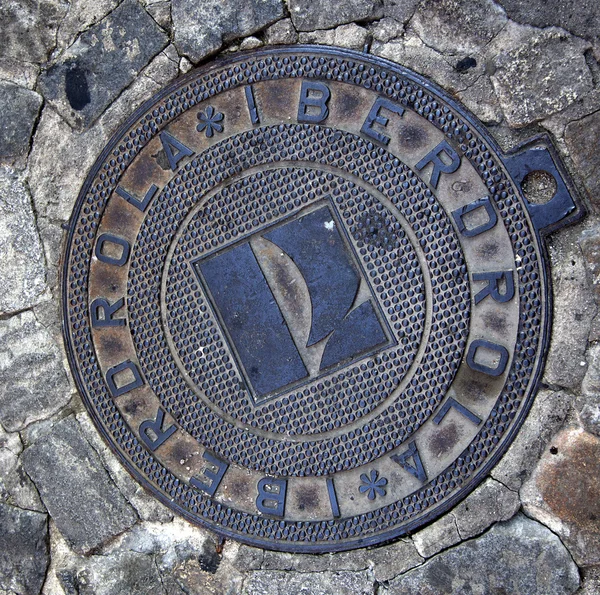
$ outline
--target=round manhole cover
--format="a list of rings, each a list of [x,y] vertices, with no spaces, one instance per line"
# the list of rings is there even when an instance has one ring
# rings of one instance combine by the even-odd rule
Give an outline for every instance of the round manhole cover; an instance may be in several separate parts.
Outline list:
[[[84,184],[70,223],[63,272],[64,327],[70,361],[85,402],[98,427],[132,474],[172,509],[222,534],[262,547],[294,551],[333,551],[377,543],[411,531],[441,514],[477,485],[512,440],[530,405],[541,370],[549,326],[548,291],[541,233],[575,218],[580,214],[551,148],[540,138],[509,156],[503,155],[475,119],[428,81],[392,63],[358,53],[321,47],[290,47],[242,54],[194,72],[170,86],[136,112],[105,149]],[[524,200],[520,183],[530,171],[547,171],[557,183],[553,198],[544,205]]]

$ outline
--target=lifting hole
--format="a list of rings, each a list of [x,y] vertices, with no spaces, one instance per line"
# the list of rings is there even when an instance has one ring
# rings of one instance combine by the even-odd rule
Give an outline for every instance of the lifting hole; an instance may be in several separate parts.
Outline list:
[[[521,187],[528,202],[534,204],[546,204],[554,197],[557,191],[557,183],[555,177],[547,171],[541,170],[535,170],[527,174],[521,183]]]

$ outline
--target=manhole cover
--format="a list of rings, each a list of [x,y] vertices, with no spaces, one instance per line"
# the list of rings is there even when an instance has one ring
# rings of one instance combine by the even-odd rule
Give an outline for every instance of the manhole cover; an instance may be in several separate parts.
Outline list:
[[[102,153],[83,187],[70,223],[63,274],[64,329],[71,364],[86,405],[101,432],[133,475],[167,505],[193,521],[250,544],[289,551],[332,551],[374,544],[411,531],[444,512],[475,487],[507,448],[530,406],[541,371],[549,330],[548,288],[542,234],[581,215],[551,147],[540,137],[507,157],[474,118],[430,82],[395,64],[363,54],[322,47],[289,47],[236,55],[179,79],[133,115]],[[530,171],[549,172],[557,183],[553,198],[545,204],[526,203],[519,185]]]

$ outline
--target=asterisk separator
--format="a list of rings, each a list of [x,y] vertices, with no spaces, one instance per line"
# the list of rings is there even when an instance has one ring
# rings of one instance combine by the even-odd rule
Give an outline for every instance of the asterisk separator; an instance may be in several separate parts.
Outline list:
[[[223,121],[224,117],[223,113],[216,112],[213,106],[208,106],[205,111],[199,112],[197,116],[200,122],[197,126],[197,131],[201,133],[204,129],[206,133],[206,137],[212,137],[215,131],[218,132],[223,132],[223,125],[218,122]]]
[[[388,482],[387,478],[382,477],[378,479],[379,473],[375,470],[370,470],[370,478],[365,474],[361,474],[360,478],[363,484],[359,486],[359,491],[362,493],[367,493],[368,500],[375,500],[377,495],[384,496],[386,495],[386,491],[384,488]]]

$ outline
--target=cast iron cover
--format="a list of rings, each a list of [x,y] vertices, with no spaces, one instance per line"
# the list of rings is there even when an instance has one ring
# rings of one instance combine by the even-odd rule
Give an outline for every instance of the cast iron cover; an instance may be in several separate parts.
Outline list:
[[[87,178],[69,224],[63,271],[64,334],[72,368],[86,405],[99,430],[136,479],[176,512],[224,536],[271,549],[311,552],[342,550],[380,543],[418,528],[452,507],[481,481],[511,442],[530,407],[541,373],[550,327],[550,299],[543,234],[582,215],[548,139],[538,138],[505,156],[475,118],[428,80],[395,64],[366,54],[325,47],[295,46],[234,55],[178,79],[134,113],[106,147]],[[529,204],[520,186],[529,171],[548,171],[556,181],[556,195],[546,204]]]

